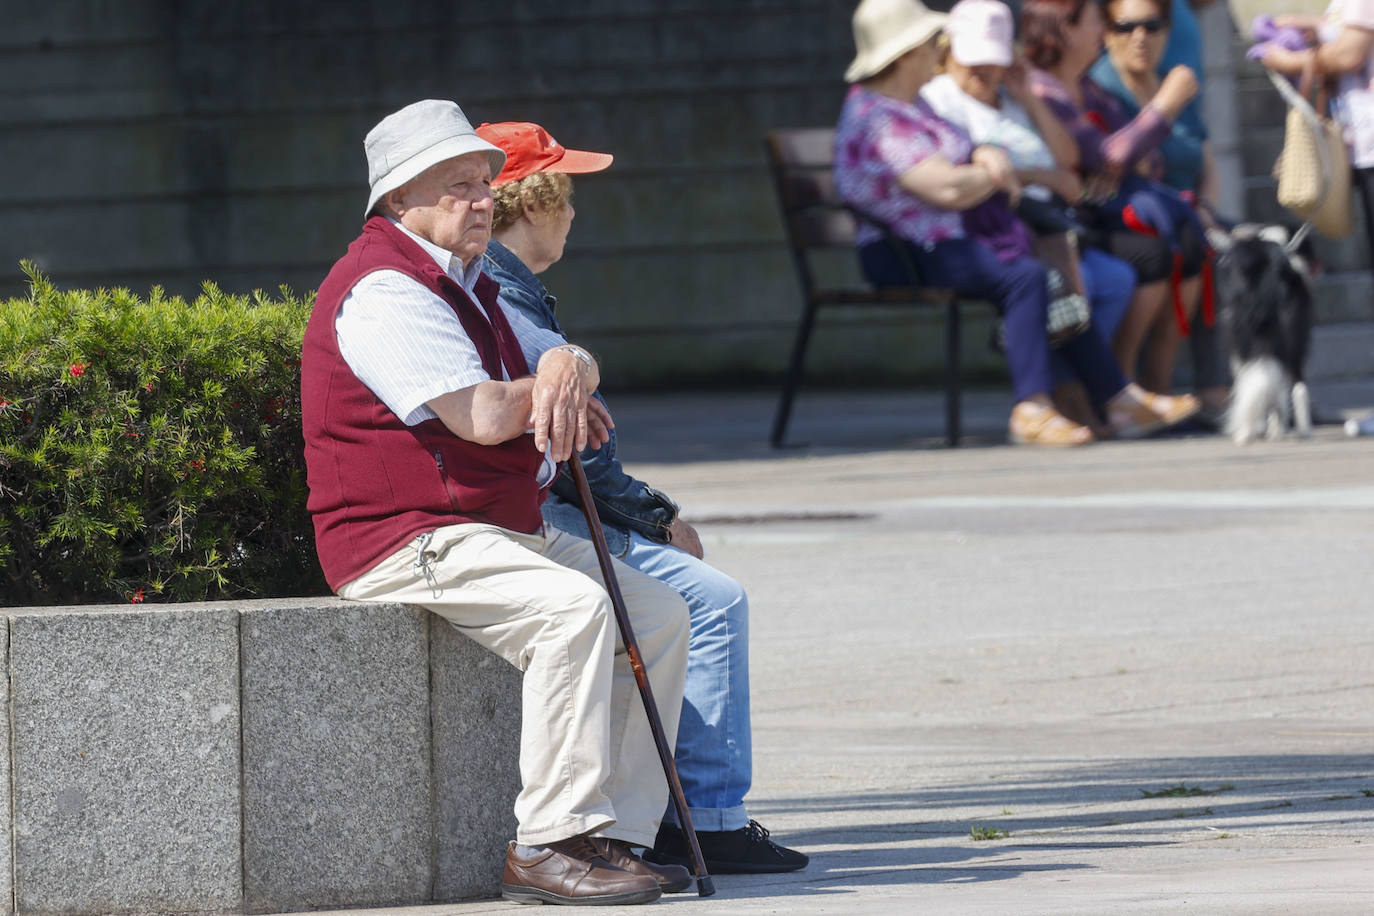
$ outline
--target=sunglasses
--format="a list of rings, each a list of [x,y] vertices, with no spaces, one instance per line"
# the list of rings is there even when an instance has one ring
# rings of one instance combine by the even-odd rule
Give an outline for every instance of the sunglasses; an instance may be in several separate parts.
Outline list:
[[[1159,17],[1149,19],[1116,21],[1111,22],[1109,27],[1111,31],[1117,34],[1126,35],[1134,33],[1136,29],[1143,28],[1148,34],[1153,35],[1167,28],[1169,24],[1167,20]]]

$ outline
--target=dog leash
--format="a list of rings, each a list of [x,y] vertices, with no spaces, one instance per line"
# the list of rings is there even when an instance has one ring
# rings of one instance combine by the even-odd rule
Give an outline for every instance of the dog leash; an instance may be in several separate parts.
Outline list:
[[[1305,238],[1310,232],[1312,228],[1312,220],[1303,221],[1303,223],[1284,246],[1286,253],[1290,255],[1294,254]]]

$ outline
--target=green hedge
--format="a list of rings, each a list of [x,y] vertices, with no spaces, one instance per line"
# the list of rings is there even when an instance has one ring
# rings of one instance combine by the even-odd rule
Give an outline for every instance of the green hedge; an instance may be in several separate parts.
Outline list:
[[[283,288],[279,297],[226,295],[208,282],[195,302],[165,296],[156,288],[143,300],[127,290],[60,290],[27,263],[30,296],[0,302],[0,606],[168,600],[172,601],[327,593],[315,556],[307,511],[299,409],[299,353],[311,302]]]

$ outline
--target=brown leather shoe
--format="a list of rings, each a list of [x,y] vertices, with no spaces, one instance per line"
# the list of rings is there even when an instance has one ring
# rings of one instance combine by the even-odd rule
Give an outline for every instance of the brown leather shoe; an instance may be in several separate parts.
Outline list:
[[[615,867],[604,859],[589,838],[580,836],[539,847],[530,856],[520,855],[514,842],[509,845],[503,874],[502,897],[517,902],[586,905],[610,905],[647,903],[658,899],[662,893],[658,881],[649,875],[633,874]]]
[[[615,867],[633,874],[651,876],[656,880],[664,893],[674,893],[687,890],[692,885],[692,875],[688,869],[679,865],[660,865],[650,863],[633,854],[628,843],[620,840],[594,836],[590,839],[603,858]]]

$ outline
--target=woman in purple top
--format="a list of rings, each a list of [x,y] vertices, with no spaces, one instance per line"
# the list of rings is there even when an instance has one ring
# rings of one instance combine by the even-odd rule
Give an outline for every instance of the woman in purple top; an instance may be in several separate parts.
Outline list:
[[[1159,149],[1179,116],[1198,91],[1198,82],[1190,67],[1176,66],[1162,81],[1157,93],[1133,119],[1126,117],[1118,102],[1086,78],[1087,71],[1102,53],[1106,22],[1099,5],[1091,0],[1026,0],[1021,12],[1021,32],[1027,55],[1036,68],[1032,75],[1032,90],[1058,115],[1077,142],[1079,172],[1084,174],[1090,197],[1105,202],[1115,197],[1122,176],[1133,173],[1159,177],[1163,165]],[[1163,238],[1107,228],[1103,234],[1104,247],[1136,268],[1138,283],[1137,299],[1113,338],[1113,350],[1125,373],[1134,377],[1138,368],[1145,385],[1165,391],[1170,388],[1173,363],[1181,337],[1169,296],[1169,281],[1174,271],[1173,247]],[[1186,315],[1191,315],[1199,302],[1201,269],[1205,256],[1205,241],[1191,224],[1177,226],[1177,240],[1182,255],[1180,297]]]
[[[1017,443],[1070,446],[1093,442],[1093,432],[1056,412],[1048,395],[1053,386],[1046,321],[1047,297],[1045,268],[1030,255],[1030,234],[1008,209],[1008,201],[1021,191],[1011,164],[1002,149],[973,145],[963,131],[939,118],[916,94],[932,76],[936,62],[935,39],[945,19],[914,0],[863,0],[852,18],[858,54],[845,75],[851,87],[835,134],[835,182],[840,195],[861,213],[883,222],[904,240],[924,282],[995,302],[1003,314],[1006,352],[1016,400],[1009,423],[1010,438]],[[1197,410],[1193,400],[1150,394],[1125,378],[1100,333],[1091,327],[1059,349],[1119,437],[1139,437],[1174,423]],[[880,228],[862,220],[857,239],[864,271],[877,286],[908,283],[898,255],[884,242]]]

